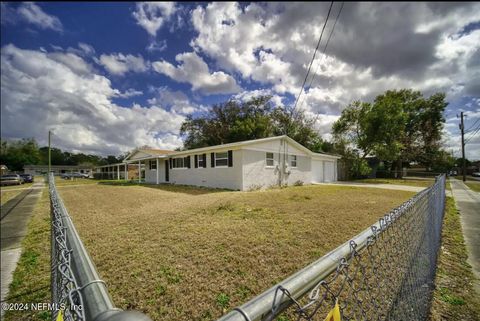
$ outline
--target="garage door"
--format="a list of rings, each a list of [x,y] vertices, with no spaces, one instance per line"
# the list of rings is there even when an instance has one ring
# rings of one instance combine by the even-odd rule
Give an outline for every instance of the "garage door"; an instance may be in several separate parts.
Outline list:
[[[323,161],[319,160],[313,160],[312,158],[312,182],[316,183],[323,182]]]
[[[324,176],[325,182],[333,182],[335,179],[335,169],[334,162],[325,161],[324,164]]]

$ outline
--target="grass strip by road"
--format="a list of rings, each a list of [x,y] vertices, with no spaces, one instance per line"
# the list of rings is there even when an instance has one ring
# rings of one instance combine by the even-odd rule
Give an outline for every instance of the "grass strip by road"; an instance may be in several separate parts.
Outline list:
[[[480,192],[480,182],[476,183],[478,182],[468,182],[468,181],[464,183],[472,190],[476,192]]]
[[[13,280],[10,286],[9,294],[7,298],[7,302],[12,303],[50,303],[50,207],[48,193],[48,189],[44,188],[41,196],[35,208],[28,226],[28,231],[22,243],[22,253],[16,269],[13,275]],[[29,309],[25,311],[6,311],[5,317],[5,321],[10,321],[23,320],[27,321],[40,320],[50,320],[50,313],[47,311],[34,311]]]
[[[4,191],[2,190],[0,198],[1,199],[0,203],[2,206],[10,200],[14,198],[25,190],[29,189],[27,187],[26,189],[9,191]]]
[[[453,199],[448,196],[447,201],[442,233],[442,240],[436,275],[435,284],[430,319],[430,321],[452,320],[473,321],[480,321],[480,299],[473,288],[474,276],[471,267],[467,262],[468,256],[463,237],[459,213],[455,206]]]

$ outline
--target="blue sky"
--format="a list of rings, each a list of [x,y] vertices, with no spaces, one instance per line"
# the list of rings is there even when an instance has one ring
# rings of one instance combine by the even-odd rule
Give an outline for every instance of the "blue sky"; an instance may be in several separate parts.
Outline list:
[[[47,131],[53,129],[55,145],[65,149],[102,154],[119,154],[143,145],[160,148],[174,148],[183,144],[178,129],[188,115],[208,112],[210,105],[230,99],[244,99],[261,94],[271,94],[274,105],[289,105],[299,92],[328,10],[329,3],[269,3],[263,4],[209,3],[2,3],[1,40],[2,68],[2,138],[35,137],[41,144],[45,144]],[[324,138],[329,139],[331,126],[346,105],[356,99],[368,101],[387,89],[412,88],[420,90],[426,95],[444,90],[451,105],[447,108],[444,146],[458,155],[460,145],[457,114],[462,110],[467,114],[467,129],[480,118],[480,5],[476,3],[346,3],[334,30],[326,55],[318,55],[312,68],[318,72],[312,86],[303,92],[301,108],[317,119],[317,129]],[[480,133],[468,140],[467,153],[468,158],[480,158]],[[330,32],[341,4],[334,3],[325,34]]]

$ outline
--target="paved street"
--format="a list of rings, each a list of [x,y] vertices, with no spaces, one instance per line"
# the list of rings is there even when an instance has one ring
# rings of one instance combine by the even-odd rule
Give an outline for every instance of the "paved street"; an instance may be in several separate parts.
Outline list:
[[[470,265],[472,265],[475,276],[480,280],[480,194],[471,190],[460,180],[450,178],[451,186],[456,205],[460,212],[463,232],[469,256],[468,261]],[[475,288],[480,295],[480,282],[476,282]]]

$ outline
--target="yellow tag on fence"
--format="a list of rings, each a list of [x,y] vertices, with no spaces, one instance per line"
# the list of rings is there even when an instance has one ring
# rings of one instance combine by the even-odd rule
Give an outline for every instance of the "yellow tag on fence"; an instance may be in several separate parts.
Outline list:
[[[334,307],[328,314],[324,321],[341,321],[341,318],[340,309],[337,301]]]
[[[57,316],[56,321],[64,321],[63,314],[63,310],[60,310]]]

